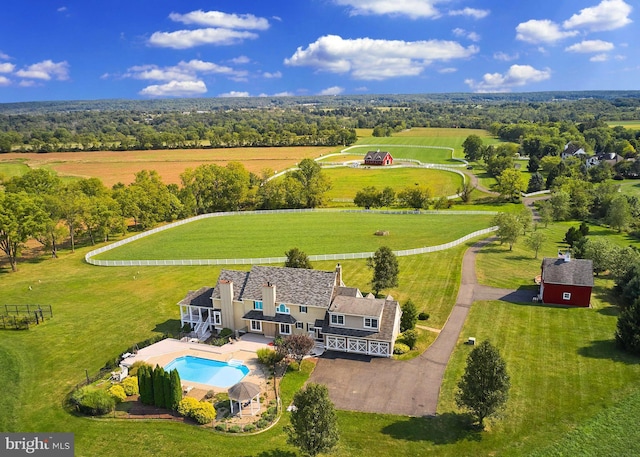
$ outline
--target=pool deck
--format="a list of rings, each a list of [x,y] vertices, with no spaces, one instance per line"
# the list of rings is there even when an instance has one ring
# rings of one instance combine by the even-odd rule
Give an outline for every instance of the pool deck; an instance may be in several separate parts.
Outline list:
[[[259,335],[246,334],[233,343],[228,343],[220,347],[195,342],[181,341],[169,338],[139,350],[136,354],[123,360],[121,364],[128,367],[139,361],[143,361],[153,366],[157,365],[164,366],[176,358],[189,355],[206,359],[227,362],[231,359],[241,361],[249,368],[250,372],[242,381],[252,382],[260,386],[263,392],[266,386],[267,375],[257,358],[256,351],[261,348],[268,348],[272,340]],[[182,385],[190,391],[194,390],[207,392],[211,390],[217,393],[222,392],[227,392],[228,389],[182,380]]]

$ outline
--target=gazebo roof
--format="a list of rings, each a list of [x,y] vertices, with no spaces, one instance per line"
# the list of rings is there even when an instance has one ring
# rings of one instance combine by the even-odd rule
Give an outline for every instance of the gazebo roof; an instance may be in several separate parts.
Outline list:
[[[259,386],[253,383],[249,382],[241,382],[234,385],[228,389],[228,394],[230,399],[236,401],[242,402],[251,400],[260,394],[261,390]]]

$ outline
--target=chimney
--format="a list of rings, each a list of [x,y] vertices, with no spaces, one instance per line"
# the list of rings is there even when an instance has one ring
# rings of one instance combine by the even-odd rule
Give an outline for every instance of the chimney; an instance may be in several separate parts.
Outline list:
[[[235,326],[233,308],[233,299],[234,297],[233,282],[228,280],[220,280],[219,283],[220,300],[221,310],[222,326],[235,330]]]
[[[336,279],[337,284],[335,284],[339,287],[345,286],[344,285],[342,278],[342,268],[340,263],[339,262],[336,266],[336,270],[335,270],[337,277],[337,281]]]
[[[272,317],[276,315],[276,286],[270,282],[267,282],[262,288],[263,314],[265,316],[270,316]]]

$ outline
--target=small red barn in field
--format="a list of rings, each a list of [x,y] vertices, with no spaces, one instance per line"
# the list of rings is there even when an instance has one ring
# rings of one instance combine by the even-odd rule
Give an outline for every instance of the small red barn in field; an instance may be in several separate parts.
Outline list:
[[[376,166],[393,165],[393,158],[389,152],[377,150],[378,151],[370,151],[365,155],[364,162],[365,165],[372,165]]]
[[[588,307],[590,303],[591,292],[594,284],[593,275],[593,265],[591,260],[583,259],[572,259],[567,255],[566,257],[552,258],[544,258],[542,264],[542,269],[540,289],[540,297],[543,303]]]

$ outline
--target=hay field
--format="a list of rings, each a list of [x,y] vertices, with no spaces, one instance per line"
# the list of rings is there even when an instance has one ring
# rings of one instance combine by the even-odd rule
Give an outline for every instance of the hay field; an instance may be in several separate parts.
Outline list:
[[[260,175],[263,169],[282,170],[293,166],[304,158],[313,158],[336,151],[336,147],[276,147],[272,148],[241,148],[128,151],[118,152],[108,151],[52,153],[8,153],[0,155],[0,166],[6,163],[22,162],[31,168],[48,167],[62,176],[91,177],[100,178],[108,187],[118,182],[127,184],[133,181],[135,173],[144,169],[157,171],[165,183],[180,183],[180,175],[186,168],[194,168],[199,165],[211,163],[223,166],[232,161],[241,161],[249,171]]]

